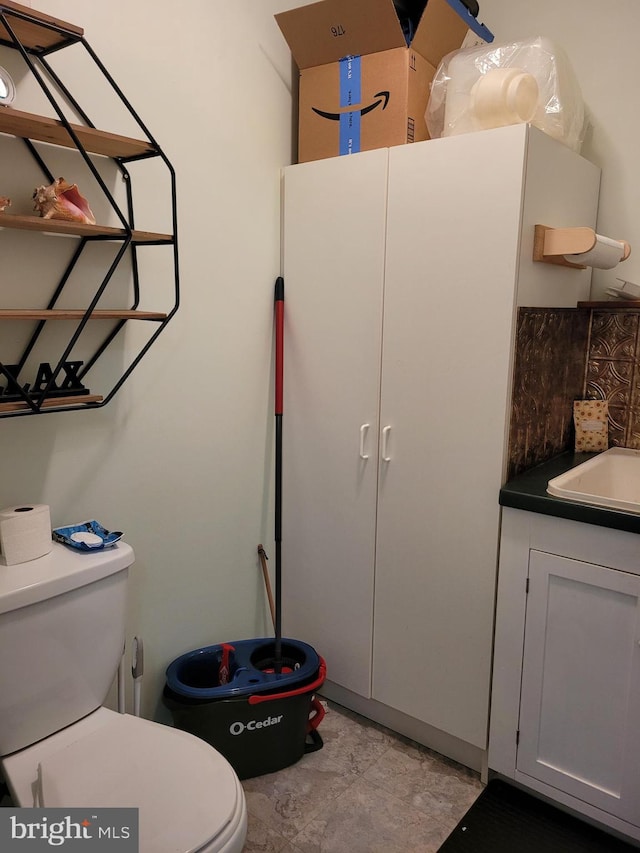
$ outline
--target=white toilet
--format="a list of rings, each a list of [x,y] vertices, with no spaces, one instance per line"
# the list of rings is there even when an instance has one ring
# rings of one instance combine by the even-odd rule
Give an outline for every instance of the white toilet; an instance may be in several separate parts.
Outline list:
[[[55,542],[51,553],[36,560],[12,566],[0,566],[0,768],[17,807],[138,807],[140,853],[215,853],[241,853],[248,829],[244,792],[231,765],[209,744],[183,731],[101,707],[113,682],[123,652],[128,571],[134,560],[133,548],[121,541],[108,549],[84,553]]]

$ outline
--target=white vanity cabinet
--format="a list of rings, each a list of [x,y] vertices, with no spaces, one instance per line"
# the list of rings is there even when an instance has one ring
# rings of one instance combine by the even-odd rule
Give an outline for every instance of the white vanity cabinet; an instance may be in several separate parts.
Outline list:
[[[499,576],[489,768],[628,836],[640,839],[640,537],[636,534],[505,508]]]
[[[498,494],[505,473],[516,306],[572,306],[589,295],[590,272],[532,262],[534,224],[594,225],[600,170],[536,129],[523,125],[291,166],[284,170],[285,345],[283,443],[283,631],[313,644],[328,663],[327,695],[469,764],[478,766],[486,748],[499,520]],[[471,747],[471,758],[456,750],[453,741]],[[443,744],[438,732],[453,740]]]

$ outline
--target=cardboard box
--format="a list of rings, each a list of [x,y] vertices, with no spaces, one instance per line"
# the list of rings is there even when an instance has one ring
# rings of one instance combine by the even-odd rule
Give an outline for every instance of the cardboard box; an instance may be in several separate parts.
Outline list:
[[[429,87],[440,60],[448,53],[461,47],[493,41],[493,35],[471,15],[460,0],[428,0],[409,47],[392,0],[323,0],[276,15],[276,20],[289,46],[300,72],[299,105],[298,161],[302,162],[428,139],[424,116],[429,96]]]

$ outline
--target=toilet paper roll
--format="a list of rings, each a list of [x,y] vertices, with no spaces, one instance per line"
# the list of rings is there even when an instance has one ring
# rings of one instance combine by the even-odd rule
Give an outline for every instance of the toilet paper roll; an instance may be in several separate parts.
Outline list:
[[[9,566],[31,561],[49,553],[53,547],[51,527],[50,510],[49,505],[31,505],[25,504],[0,510],[0,562]]]
[[[584,253],[565,255],[564,258],[571,263],[582,264],[599,269],[611,269],[627,257],[627,245],[624,241],[620,241],[596,234],[596,242],[592,249]]]

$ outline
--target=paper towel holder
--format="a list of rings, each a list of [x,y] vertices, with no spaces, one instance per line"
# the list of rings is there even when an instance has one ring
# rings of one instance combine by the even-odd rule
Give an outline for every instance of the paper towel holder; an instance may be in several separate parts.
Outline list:
[[[578,227],[556,228],[536,223],[534,236],[533,261],[555,264],[577,269],[587,269],[586,265],[569,261],[564,256],[584,253],[593,249],[597,241],[596,233],[591,227]],[[621,261],[625,260],[630,256],[631,248],[627,241],[621,240],[625,250]]]

